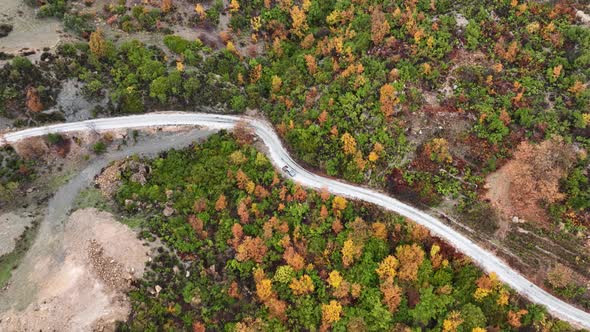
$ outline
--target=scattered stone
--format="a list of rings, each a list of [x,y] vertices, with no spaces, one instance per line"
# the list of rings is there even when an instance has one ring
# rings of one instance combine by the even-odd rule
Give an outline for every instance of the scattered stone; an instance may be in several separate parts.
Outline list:
[[[171,199],[173,194],[173,190],[166,190],[165,192],[167,199]]]
[[[469,21],[461,14],[456,14],[456,23],[457,27],[462,28],[464,28],[468,25]]]
[[[87,249],[89,260],[97,275],[108,287],[114,290],[127,290],[129,283],[123,273],[124,269],[122,265],[117,262],[113,259],[105,255],[103,247],[95,240],[90,240]]]
[[[581,10],[577,10],[576,13],[576,17],[586,26],[590,26],[590,15],[588,14],[587,14]]]
[[[116,192],[119,185],[121,162],[116,162],[104,169],[104,171],[96,178],[95,183],[98,187],[105,198],[112,198]],[[127,199],[125,203],[127,206]]]
[[[172,207],[168,206],[166,206],[163,211],[163,214],[165,217],[169,217],[173,215],[175,211]]]

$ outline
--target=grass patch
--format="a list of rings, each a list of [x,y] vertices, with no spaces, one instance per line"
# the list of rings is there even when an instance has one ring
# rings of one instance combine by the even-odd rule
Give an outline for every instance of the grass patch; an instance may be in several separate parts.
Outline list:
[[[138,216],[134,216],[126,217],[124,216],[119,218],[119,221],[123,224],[127,225],[130,228],[135,230],[139,229],[142,225],[145,219],[142,217]]]
[[[66,173],[57,175],[50,178],[47,184],[48,189],[52,192],[53,192],[57,191],[60,187],[66,184],[66,183],[76,174],[70,171]]]
[[[99,210],[106,211],[112,211],[111,207],[107,200],[103,196],[99,189],[93,188],[89,188],[80,192],[73,205],[74,209],[95,208]]]

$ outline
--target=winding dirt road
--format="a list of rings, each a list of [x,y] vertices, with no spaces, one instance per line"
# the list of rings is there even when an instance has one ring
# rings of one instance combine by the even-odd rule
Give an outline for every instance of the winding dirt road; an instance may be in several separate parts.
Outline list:
[[[215,129],[231,129],[239,122],[244,122],[250,125],[268,148],[268,155],[277,168],[288,165],[297,172],[293,180],[307,187],[318,189],[326,188],[334,194],[369,202],[406,217],[428,228],[432,233],[454,245],[457,250],[472,258],[475,263],[488,272],[495,272],[501,280],[532,302],[545,306],[552,315],[581,327],[590,328],[590,314],[571,305],[557,298],[531,282],[492,253],[481,247],[466,237],[432,216],[415,208],[377,191],[322,177],[308,171],[296,163],[290,156],[272,127],[268,122],[257,118],[201,113],[162,112],[123,117],[100,119],[54,125],[36,128],[5,134],[0,140],[0,145],[15,142],[26,138],[60,132],[70,132],[90,130],[102,131],[115,129],[178,125],[197,125]]]

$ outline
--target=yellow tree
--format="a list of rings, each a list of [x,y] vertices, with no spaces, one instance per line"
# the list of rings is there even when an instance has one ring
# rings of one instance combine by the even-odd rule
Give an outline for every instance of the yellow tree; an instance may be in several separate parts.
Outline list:
[[[176,63],[176,67],[177,71],[182,72],[184,71],[184,65],[182,61],[177,61]]]
[[[99,58],[103,57],[106,55],[107,49],[107,44],[104,38],[103,34],[101,30],[97,30],[93,32],[92,32],[89,39],[89,47],[92,54]]]
[[[290,15],[293,22],[291,31],[297,36],[301,38],[301,37],[305,36],[305,32],[310,28],[308,27],[306,15],[305,11],[297,6],[293,6],[290,11]]]
[[[463,320],[461,317],[461,313],[458,311],[451,311],[447,317],[443,322],[443,332],[456,332],[459,327],[463,322]]]
[[[229,7],[230,13],[235,13],[240,9],[240,5],[238,1],[239,0],[231,0],[230,3]]]
[[[162,0],[160,7],[161,11],[165,13],[169,12],[172,8],[173,3],[172,0]]]
[[[281,90],[282,84],[282,79],[278,76],[277,75],[273,75],[272,77],[272,81],[271,90],[273,93],[277,93]]]
[[[434,138],[431,142],[427,143],[427,146],[425,146],[425,152],[429,154],[429,158],[433,161],[440,163],[452,163],[453,159],[449,150],[449,145],[447,140],[443,138]]]
[[[486,297],[492,293],[500,284],[495,273],[492,272],[488,275],[484,275],[479,278],[476,282],[478,287],[474,293],[474,298],[478,301],[482,301]]]
[[[343,144],[343,149],[344,153],[348,155],[352,155],[356,154],[356,140],[348,133],[344,133],[341,138],[341,140]]]
[[[381,44],[384,38],[390,31],[390,26],[383,12],[379,9],[375,9],[372,13],[371,18],[371,38],[374,44],[377,45]]]
[[[396,95],[395,88],[390,84],[386,84],[381,87],[380,92],[380,98],[381,110],[387,119],[395,112],[395,107],[399,101]]]
[[[407,281],[413,281],[417,280],[417,273],[419,268],[423,261],[424,257],[424,251],[415,243],[411,245],[401,245],[396,248],[396,256],[400,263],[399,275],[399,279]]]
[[[334,270],[329,275],[327,281],[330,286],[336,289],[340,287],[341,283],[343,282],[343,278],[339,272],[340,271]]]
[[[312,279],[308,275],[304,275],[297,279],[293,279],[289,287],[293,292],[296,295],[303,295],[312,293],[314,290],[314,285]]]
[[[256,83],[262,76],[262,64],[258,64],[252,68],[250,74],[250,80],[252,84]]]
[[[258,32],[262,25],[261,18],[260,16],[255,16],[257,17],[253,17],[250,19],[251,27],[254,32]]]
[[[352,239],[347,239],[344,243],[341,251],[343,264],[345,267],[349,267],[355,260],[359,258],[362,253],[362,248],[363,248],[362,244],[355,243]]]
[[[432,264],[433,268],[435,269],[439,268],[443,261],[443,257],[440,253],[440,246],[436,244],[433,244],[430,251],[430,257]]]
[[[228,41],[226,45],[226,49],[231,53],[239,57],[239,53],[234,44],[232,41]]]
[[[307,54],[304,56],[306,63],[306,64],[308,71],[311,75],[314,75],[317,71],[317,65],[316,60],[314,56],[309,54]]]
[[[203,20],[206,16],[206,12],[203,6],[199,3],[195,6],[195,11],[200,20]]]
[[[396,270],[399,266],[399,262],[393,255],[389,255],[380,263],[376,271],[378,275],[381,280],[393,280],[397,274]]]
[[[387,240],[388,232],[386,224],[381,222],[376,222],[372,224],[373,235],[377,238],[383,240]]]
[[[378,160],[380,156],[384,149],[383,145],[378,142],[376,142],[373,149],[370,153],[368,159],[369,157],[369,161],[374,162]]]
[[[345,209],[347,205],[347,200],[343,197],[339,196],[335,196],[332,202],[332,208],[337,211],[341,211]]]
[[[269,279],[264,278],[259,282],[256,283],[256,293],[260,301],[264,302],[268,300],[273,296],[272,287],[272,281]]]
[[[341,317],[342,307],[340,303],[334,300],[331,300],[329,304],[322,304],[322,322],[327,325],[330,325],[340,320]]]

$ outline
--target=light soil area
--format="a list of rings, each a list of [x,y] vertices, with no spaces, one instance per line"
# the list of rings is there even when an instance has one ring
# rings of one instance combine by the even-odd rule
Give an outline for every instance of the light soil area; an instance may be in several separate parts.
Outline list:
[[[0,315],[0,330],[7,331],[47,330],[64,331],[75,331],[101,329],[112,330],[117,320],[125,320],[130,310],[130,304],[124,293],[128,288],[130,280],[143,276],[145,263],[148,259],[149,247],[144,246],[131,229],[115,220],[111,214],[90,208],[76,211],[70,217],[66,225],[63,239],[64,251],[63,264],[57,269],[52,269],[46,264],[52,264],[48,259],[37,262],[37,269],[50,272],[31,275],[29,280],[39,288],[37,298],[22,311],[13,309]]]
[[[40,52],[46,47],[51,48],[57,45],[62,38],[62,25],[57,19],[51,18],[46,18],[40,19],[36,17],[35,9],[27,5],[21,0],[0,0],[0,23],[5,23],[13,25],[13,30],[5,37],[0,39],[0,52],[4,52],[10,54],[20,54],[22,50],[36,50],[36,56],[40,56]]]
[[[33,217],[25,216],[11,212],[0,214],[0,256],[4,255],[11,252],[15,248],[16,240],[25,230],[26,226],[30,226],[33,220]]]

